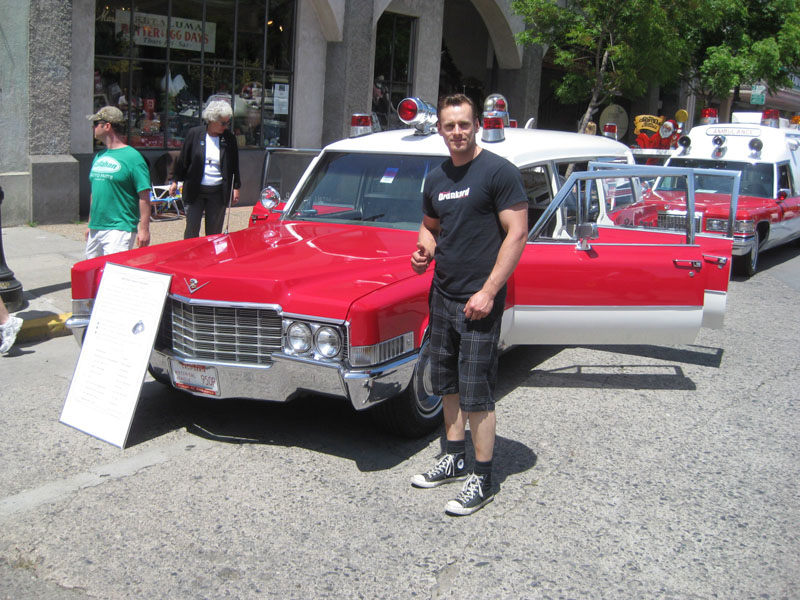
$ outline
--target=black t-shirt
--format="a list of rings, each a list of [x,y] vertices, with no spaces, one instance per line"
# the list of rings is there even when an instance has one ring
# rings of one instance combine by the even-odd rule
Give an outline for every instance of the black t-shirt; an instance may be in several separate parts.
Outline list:
[[[465,165],[456,168],[449,159],[433,170],[426,179],[423,191],[423,210],[426,215],[439,220],[441,229],[436,243],[434,284],[445,296],[458,300],[465,300],[481,289],[492,270],[505,235],[498,216],[499,212],[527,200],[519,170],[509,161],[483,148],[476,158]]]

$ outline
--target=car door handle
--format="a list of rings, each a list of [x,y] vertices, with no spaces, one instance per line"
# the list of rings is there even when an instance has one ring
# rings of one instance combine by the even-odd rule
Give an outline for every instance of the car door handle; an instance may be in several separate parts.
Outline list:
[[[697,260],[683,259],[673,259],[674,264],[679,267],[687,267],[691,268],[700,269],[702,265],[701,261]]]
[[[703,258],[706,262],[716,263],[721,267],[726,265],[728,261],[728,257],[721,256],[705,255],[704,253]]]

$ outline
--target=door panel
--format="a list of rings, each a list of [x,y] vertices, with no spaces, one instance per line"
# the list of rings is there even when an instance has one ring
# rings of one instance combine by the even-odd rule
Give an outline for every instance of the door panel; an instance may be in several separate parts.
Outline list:
[[[678,234],[663,234],[600,228],[598,239],[591,242],[591,250],[578,250],[574,243],[532,242],[527,245],[513,277],[514,315],[509,333],[504,339],[507,344],[610,344],[633,343],[649,344],[688,343],[693,341],[702,323],[704,299],[704,264],[700,245],[683,245]],[[672,238],[673,244],[658,244],[659,237]]]

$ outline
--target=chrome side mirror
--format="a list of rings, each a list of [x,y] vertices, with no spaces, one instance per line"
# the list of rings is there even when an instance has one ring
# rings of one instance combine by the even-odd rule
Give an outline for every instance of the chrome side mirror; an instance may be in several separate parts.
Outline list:
[[[260,202],[263,207],[267,209],[272,209],[281,202],[281,198],[280,194],[274,186],[268,186],[261,191],[260,198]]]
[[[597,226],[597,224],[593,222],[585,222],[579,224],[576,229],[576,235],[578,239],[576,246],[576,250],[587,251],[591,250],[591,245],[589,244],[589,240],[593,240],[599,237]]]

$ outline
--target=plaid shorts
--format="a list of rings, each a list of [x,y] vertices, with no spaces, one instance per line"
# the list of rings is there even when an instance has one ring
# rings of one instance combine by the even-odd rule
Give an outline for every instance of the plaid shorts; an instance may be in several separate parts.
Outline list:
[[[451,300],[441,294],[436,288],[432,286],[429,298],[431,336],[430,341],[431,381],[434,394],[458,394],[461,409],[466,412],[491,411],[495,408],[494,391],[497,377],[498,357],[498,345],[504,305],[505,290],[496,296],[492,312],[487,317],[477,320],[467,320],[463,312],[466,302]]]

